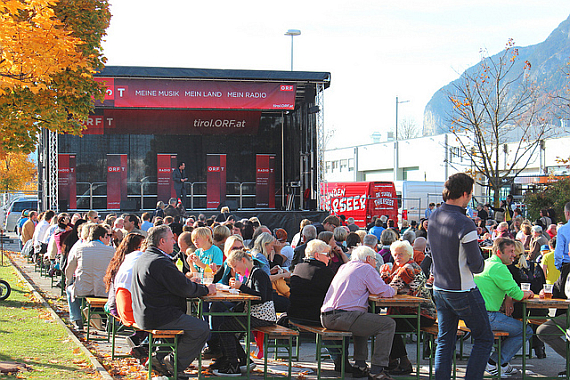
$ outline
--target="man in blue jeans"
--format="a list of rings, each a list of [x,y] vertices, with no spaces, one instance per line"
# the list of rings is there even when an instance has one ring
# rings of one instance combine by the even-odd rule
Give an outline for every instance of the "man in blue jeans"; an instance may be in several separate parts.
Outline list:
[[[499,374],[498,362],[501,362],[501,373],[508,376],[520,374],[520,371],[509,364],[510,361],[523,345],[523,322],[499,312],[506,296],[519,301],[533,296],[533,291],[522,291],[513,278],[507,266],[513,263],[516,256],[515,249],[515,242],[507,238],[497,238],[494,243],[492,256],[485,261],[485,268],[482,273],[475,275],[475,281],[484,299],[492,330],[504,331],[509,333],[502,343],[501,359],[495,351],[489,359],[485,371],[494,376]],[[533,333],[532,328],[528,324],[525,339],[529,340]],[[512,313],[512,308],[507,308],[507,314]],[[510,306],[513,303],[509,301]]]
[[[473,274],[483,272],[484,262],[478,246],[476,226],[472,220],[465,216],[465,210],[471,199],[474,180],[464,173],[458,173],[449,177],[445,183],[442,195],[445,202],[442,206],[433,211],[429,219],[428,240],[432,254],[432,272],[434,276],[434,300],[437,308],[439,331],[435,362],[435,380],[450,378],[452,358],[455,347],[459,318],[463,320],[472,333],[474,343],[468,363],[465,379],[482,379],[492,347],[493,336],[483,298],[474,281]]]

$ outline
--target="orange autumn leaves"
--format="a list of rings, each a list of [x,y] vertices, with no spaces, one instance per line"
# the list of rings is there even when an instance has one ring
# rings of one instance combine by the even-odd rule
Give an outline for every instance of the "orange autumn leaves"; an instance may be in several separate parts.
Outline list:
[[[0,155],[0,191],[16,191],[35,190],[37,186],[36,185],[35,179],[37,172],[35,165],[26,154],[18,153],[6,153]]]
[[[103,67],[105,60],[102,54],[101,41],[109,24],[110,16],[108,0],[0,0],[0,152],[16,151],[26,153],[34,151],[38,133],[43,129],[63,133],[80,134],[89,113],[93,108],[93,98],[101,99],[104,91],[93,79],[93,73]]]
[[[20,89],[25,88],[36,94],[41,90],[48,88],[52,82],[53,75],[68,69],[75,71],[79,69],[88,67],[89,62],[77,48],[82,42],[79,38],[73,37],[71,32],[66,29],[64,24],[57,18],[52,7],[57,2],[49,0],[5,0],[0,2],[0,95],[8,93],[13,89]]]

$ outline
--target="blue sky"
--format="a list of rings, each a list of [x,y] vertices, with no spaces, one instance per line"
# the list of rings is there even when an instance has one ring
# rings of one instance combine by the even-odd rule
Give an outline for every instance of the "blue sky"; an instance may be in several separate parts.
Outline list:
[[[491,55],[501,50],[510,37],[521,47],[541,42],[563,21],[570,15],[570,0],[530,1],[446,0],[429,2],[424,0],[392,1],[379,0],[327,1],[209,1],[168,0],[159,2],[147,0],[110,0],[113,17],[103,47],[109,65],[282,70],[290,70],[290,38],[283,35],[289,29],[300,29],[302,34],[294,39],[294,70],[332,72],[331,87],[325,91],[325,128],[336,131],[327,148],[369,143],[371,133],[378,131],[385,135],[395,125],[395,97],[410,101],[399,106],[399,120],[410,119],[421,129],[424,108],[434,92],[457,77],[459,73],[479,60],[481,49],[487,49]]]

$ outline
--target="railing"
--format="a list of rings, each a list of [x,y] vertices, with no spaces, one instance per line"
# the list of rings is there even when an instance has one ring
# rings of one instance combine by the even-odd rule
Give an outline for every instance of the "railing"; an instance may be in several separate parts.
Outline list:
[[[107,187],[107,182],[76,182],[77,194],[77,210],[87,210],[91,209],[100,210],[106,209]],[[230,208],[243,210],[255,208],[256,186],[256,182],[226,182],[226,201],[230,201],[235,202],[233,207]],[[127,182],[127,199],[137,201],[137,209],[154,209],[158,200],[157,189],[157,182],[145,181]],[[184,184],[187,194],[187,201],[190,210],[206,210],[207,190],[207,182],[188,182]],[[281,196],[276,195],[276,208],[280,207]],[[276,184],[277,192],[281,189],[280,184]],[[164,199],[165,203],[168,199]]]

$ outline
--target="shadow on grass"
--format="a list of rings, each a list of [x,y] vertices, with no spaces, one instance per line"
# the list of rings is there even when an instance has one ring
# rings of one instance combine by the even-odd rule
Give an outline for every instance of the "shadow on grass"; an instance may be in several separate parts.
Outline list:
[[[78,366],[72,366],[64,365],[56,363],[49,363],[41,362],[33,360],[29,360],[25,361],[19,361],[20,363],[24,363],[31,368],[33,372],[35,368],[42,367],[47,371],[54,371],[58,370],[71,372],[81,370]],[[7,355],[0,353],[0,362],[18,362],[18,361],[13,358]],[[12,378],[16,379],[18,377],[5,377],[4,375],[0,375],[0,378],[3,380]],[[26,373],[28,371],[23,370],[22,373]]]
[[[11,308],[9,307],[18,308],[27,307],[32,308],[41,305],[40,303],[28,300],[24,301],[13,300],[11,299],[12,295],[6,300],[2,301],[0,301],[0,307],[6,307]]]

